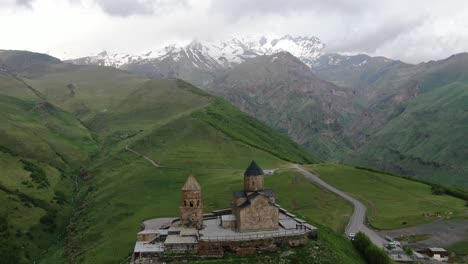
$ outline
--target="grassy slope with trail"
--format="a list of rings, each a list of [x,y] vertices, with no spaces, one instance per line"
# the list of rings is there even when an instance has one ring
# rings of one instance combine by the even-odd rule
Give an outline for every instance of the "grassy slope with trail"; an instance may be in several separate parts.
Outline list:
[[[148,218],[177,214],[181,187],[189,170],[193,170],[206,192],[205,204],[206,210],[229,206],[231,192],[242,187],[241,173],[251,159],[255,159],[266,168],[283,166],[286,160],[305,163],[316,160],[291,141],[218,99],[209,95],[186,83],[175,80],[159,79],[151,80],[107,67],[86,67],[63,64],[47,57],[14,52],[13,56],[1,57],[0,62],[13,64],[8,70],[15,71],[15,78],[4,77],[2,96],[9,96],[2,107],[11,113],[1,125],[12,123],[17,129],[2,147],[0,160],[9,166],[8,176],[1,175],[0,179],[5,185],[26,191],[17,194],[27,200],[14,202],[11,192],[5,195],[0,190],[0,199],[8,199],[8,205],[14,208],[23,202],[25,208],[20,208],[17,215],[9,214],[7,225],[13,236],[17,224],[32,231],[41,228],[39,218],[48,213],[43,208],[26,204],[37,201],[45,208],[60,208],[64,215],[57,217],[57,232],[46,237],[32,232],[34,240],[27,235],[28,244],[23,243],[30,255],[25,261],[35,260],[41,263],[59,263],[63,262],[112,263],[123,261],[130,253],[141,221]],[[324,227],[323,250],[317,251],[311,246],[306,249],[327,259],[335,259],[339,262],[363,263],[347,241]],[[20,160],[32,156],[27,160],[42,168],[49,183],[49,190],[27,192],[27,187],[18,188],[18,182],[29,177]],[[330,199],[305,202],[306,187],[301,187],[299,199],[290,203],[329,209],[333,206],[326,201],[335,201],[349,212],[349,206],[328,194]],[[180,168],[157,170],[145,160],[124,148],[129,144],[162,164]],[[332,219],[336,211],[319,213],[303,208],[297,208],[317,218]],[[77,203],[67,230],[66,240],[60,235],[73,204],[73,198]],[[48,202],[57,190],[66,193],[67,205],[58,205],[58,200]],[[59,151],[37,155],[34,149],[45,149],[58,142],[64,146],[53,146]],[[346,216],[342,214],[332,227],[339,229]],[[74,196],[75,176],[79,176],[79,192]],[[321,191],[311,185],[309,190],[321,198]],[[40,113],[30,110],[37,102],[41,103]],[[10,144],[15,140],[30,147],[23,149],[14,144]],[[228,170],[206,170],[206,168],[228,168]],[[6,134],[11,128],[5,127],[2,131]],[[21,63],[15,63],[15,56],[20,58]],[[39,244],[38,251],[30,250]],[[81,152],[77,154],[75,144]],[[20,218],[28,214],[32,217]]]
[[[21,71],[27,84],[34,88],[49,102],[47,120],[18,130],[20,135],[35,130],[30,128],[55,122],[60,125],[58,130],[42,129],[35,133],[42,138],[24,136],[21,140],[30,144],[32,150],[48,142],[47,133],[51,130],[50,143],[65,142],[60,151],[52,155],[40,155],[50,160],[43,161],[31,160],[46,171],[52,187],[58,174],[52,166],[66,166],[58,162],[64,157],[82,157],[69,165],[72,170],[86,165],[86,170],[81,170],[80,204],[76,207],[69,227],[66,241],[54,245],[46,255],[41,255],[42,263],[72,262],[111,263],[122,261],[130,254],[141,221],[148,218],[176,215],[180,197],[179,191],[186,178],[188,171],[192,170],[203,187],[206,211],[229,206],[232,191],[242,188],[242,172],[250,161],[255,158],[263,168],[282,168],[289,160],[300,163],[312,162],[316,160],[289,140],[244,114],[225,102],[209,95],[184,82],[164,79],[148,79],[110,68],[89,66],[77,66],[58,63],[23,65]],[[294,172],[281,170],[277,177],[267,178],[267,183],[278,192],[278,202],[315,224],[325,223],[328,227],[320,227],[322,236],[319,241],[297,251],[297,256],[309,260],[311,254],[320,256],[319,261],[332,260],[336,263],[363,263],[361,259],[346,240],[329,229],[341,232],[351,209],[349,205],[335,196],[306,182]],[[18,106],[5,103],[5,109],[15,109],[18,116],[9,117],[21,125],[26,123],[25,116],[36,115],[34,111],[16,111],[37,95],[27,89],[18,96],[17,80],[9,80],[3,94],[21,102]],[[21,167],[18,159],[35,153],[24,151],[16,158],[7,153],[0,158],[15,166],[11,170],[24,177],[27,173]],[[128,145],[163,165],[176,168],[156,169],[147,161],[124,149]],[[74,177],[66,176],[58,188],[71,193]],[[85,153],[73,154],[76,146],[87,146],[84,142],[91,142],[87,148],[77,148]],[[42,245],[47,248],[57,236],[53,236]],[[44,120],[42,113],[32,119]],[[37,223],[38,219],[31,218],[31,224]],[[10,144],[12,150],[22,149]],[[46,211],[37,213],[39,218]],[[88,163],[90,156],[94,161]],[[32,240],[31,246],[38,241]],[[64,133],[71,130],[75,133]]]

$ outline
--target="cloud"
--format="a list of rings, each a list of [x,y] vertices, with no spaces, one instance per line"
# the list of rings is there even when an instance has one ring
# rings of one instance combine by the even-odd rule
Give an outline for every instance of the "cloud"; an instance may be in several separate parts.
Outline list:
[[[286,2],[283,0],[258,0],[254,1],[250,0],[238,0],[234,1],[212,1],[211,11],[224,13],[231,19],[238,19],[249,16],[270,15],[278,14],[281,15],[287,15],[293,13],[298,13],[310,11],[312,10],[329,13],[356,14],[360,14],[364,10],[362,6],[370,5],[373,2],[362,0],[349,1],[347,0],[330,0],[326,1],[308,0],[290,0]]]
[[[122,17],[133,15],[146,15],[154,13],[154,8],[151,0],[96,0],[97,4],[101,7],[103,11],[111,15],[118,16],[124,16]]]
[[[10,9],[21,8],[32,9],[32,3],[35,1],[33,0],[0,0],[0,11],[3,9]]]
[[[99,7],[106,13],[112,16],[116,16],[125,17],[133,15],[147,15],[160,14],[163,12],[170,12],[177,8],[183,7],[187,4],[185,0],[178,1],[162,0],[95,0]]]
[[[32,4],[33,0],[16,0],[16,4],[19,6],[24,7],[31,9],[32,9]]]
[[[380,48],[389,42],[399,38],[401,36],[412,32],[425,23],[425,17],[421,16],[417,17],[413,17],[405,19],[389,19],[379,22],[374,23],[371,28],[353,30],[346,35],[343,35],[343,39],[339,41],[334,41],[328,45],[327,44],[329,50],[335,52],[349,52],[356,51],[354,52],[375,53]]]
[[[59,0],[0,0],[0,24],[16,26],[2,28],[2,39],[0,48],[15,49],[26,49],[42,52],[47,52],[60,57],[64,54],[68,57],[84,56],[96,53],[104,49],[114,52],[142,53],[170,43],[187,42],[194,38],[201,40],[214,40],[225,39],[231,36],[270,35],[316,36],[326,43],[326,52],[365,53],[372,55],[379,55],[411,62],[416,62],[447,57],[454,53],[468,51],[468,0],[441,1],[437,0],[398,0],[386,1],[364,0],[234,0]]]

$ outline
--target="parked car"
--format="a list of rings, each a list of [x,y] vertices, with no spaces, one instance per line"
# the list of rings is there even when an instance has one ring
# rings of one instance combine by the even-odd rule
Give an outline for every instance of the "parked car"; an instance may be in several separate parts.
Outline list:
[[[354,239],[356,234],[354,233],[350,233],[349,232],[348,237],[352,242]]]

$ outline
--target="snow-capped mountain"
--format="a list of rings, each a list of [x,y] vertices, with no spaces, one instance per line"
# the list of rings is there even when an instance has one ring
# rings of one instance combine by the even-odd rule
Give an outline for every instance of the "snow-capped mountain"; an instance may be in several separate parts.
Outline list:
[[[110,54],[104,51],[95,56],[81,58],[67,61],[76,64],[90,64],[106,66],[111,66],[119,68],[131,64],[157,64],[164,60],[170,59],[174,62],[181,60],[181,58],[192,58],[191,64],[195,67],[202,68],[207,67],[212,68],[227,67],[231,67],[248,59],[261,55],[269,55],[286,50],[309,66],[321,55],[324,45],[317,37],[294,37],[287,35],[278,38],[272,37],[241,37],[233,38],[227,41],[211,42],[213,41],[193,41],[187,45],[171,45],[139,55],[118,53],[114,54]]]

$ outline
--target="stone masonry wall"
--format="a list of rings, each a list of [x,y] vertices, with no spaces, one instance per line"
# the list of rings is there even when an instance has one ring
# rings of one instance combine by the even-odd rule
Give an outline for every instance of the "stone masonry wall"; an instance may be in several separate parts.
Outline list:
[[[303,245],[307,243],[308,239],[306,234],[300,235],[259,240],[245,241],[221,241],[217,242],[205,241],[199,241],[197,254],[201,256],[221,256],[227,253],[232,253],[240,255],[247,254],[252,254],[259,251],[265,251],[272,252],[276,251],[280,248],[289,247],[293,247]]]
[[[270,205],[267,197],[259,196],[251,200],[251,205],[247,207],[238,209],[237,217],[237,228],[239,232],[253,231],[270,230],[278,230],[278,216],[279,212],[277,207]]]
[[[263,190],[264,188],[264,177],[262,176],[245,176],[244,179],[244,190],[247,191],[254,191]]]

